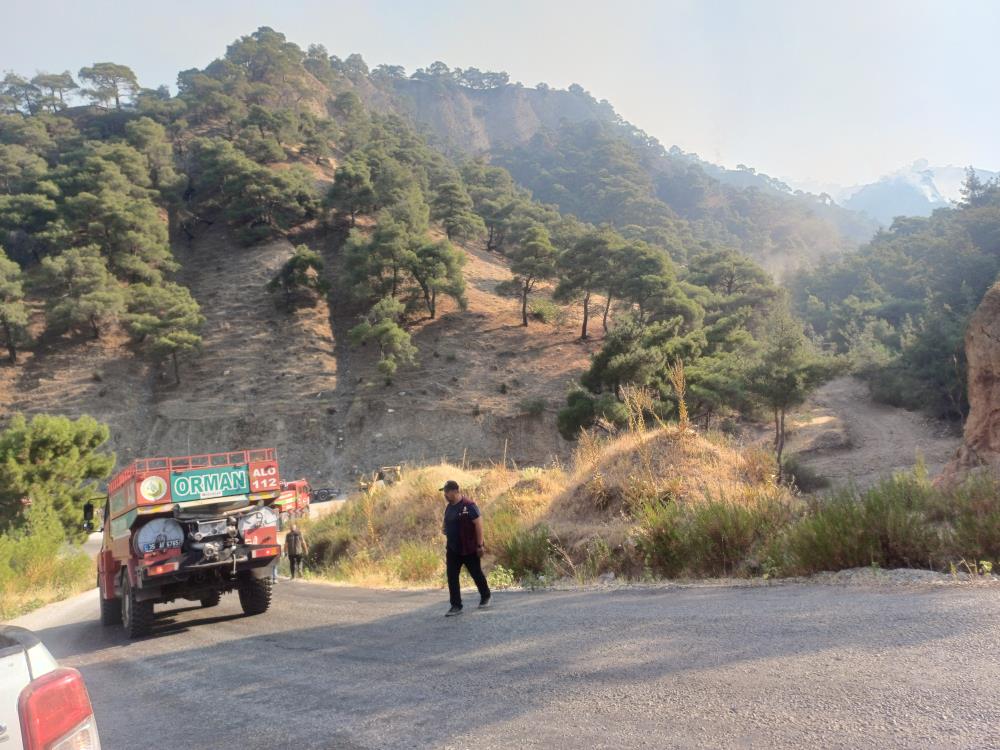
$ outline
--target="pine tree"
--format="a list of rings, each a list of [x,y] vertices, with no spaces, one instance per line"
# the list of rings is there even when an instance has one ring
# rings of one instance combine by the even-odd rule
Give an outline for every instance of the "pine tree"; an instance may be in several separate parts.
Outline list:
[[[101,103],[106,109],[113,100],[117,111],[121,108],[121,99],[138,91],[139,87],[135,73],[127,66],[108,62],[104,62],[81,68],[78,75],[81,81],[89,82],[93,88],[85,89],[84,93],[96,102]]]
[[[379,301],[363,319],[361,323],[349,331],[350,339],[356,344],[362,344],[372,340],[378,344],[380,355],[377,369],[384,374],[388,385],[400,363],[413,364],[417,352],[416,347],[412,344],[410,335],[399,324],[405,308],[401,302],[390,297],[386,297]]]
[[[130,288],[131,296],[128,312],[124,316],[125,325],[135,338],[149,349],[154,358],[171,358],[176,383],[180,384],[179,365],[179,356],[201,350],[202,341],[199,331],[205,320],[200,311],[200,307],[187,288],[170,282],[156,286],[141,284],[134,285]]]
[[[304,291],[322,294],[327,291],[328,285],[322,276],[324,266],[322,258],[314,251],[302,243],[295,248],[293,255],[283,264],[276,275],[267,285],[267,290],[272,293],[281,290],[284,294],[284,300],[286,307],[291,307],[296,294]]]
[[[794,318],[784,305],[777,305],[766,321],[761,360],[748,374],[748,386],[762,407],[771,411],[775,430],[774,447],[778,469],[778,481],[783,477],[783,454],[786,433],[785,422],[788,410],[803,403],[811,392],[835,373],[839,365],[838,361],[817,352],[805,335],[800,321]]]
[[[375,194],[371,181],[370,169],[364,161],[357,159],[352,159],[336,169],[334,182],[327,195],[328,205],[338,212],[349,216],[351,227],[355,227],[357,216],[372,212],[375,206]]]
[[[465,254],[446,241],[422,243],[414,252],[407,268],[419,287],[432,320],[436,317],[438,292],[446,294],[454,299],[463,310],[467,305],[462,267],[466,260]]]
[[[588,234],[560,256],[558,264],[559,281],[554,295],[556,299],[568,300],[574,298],[581,299],[583,315],[580,339],[584,340],[589,337],[588,326],[590,311],[590,301],[593,293],[606,285],[610,269],[608,262],[610,248],[620,243],[620,238],[610,231],[598,230]]]
[[[7,428],[0,433],[0,530],[22,525],[25,521],[23,500],[52,504],[68,537],[80,541],[86,534],[82,526],[82,509],[84,504],[98,493],[97,482],[108,477],[115,463],[115,455],[101,451],[110,436],[108,428],[87,415],[75,420],[60,416],[36,415],[29,422],[21,415],[14,415]]]
[[[43,262],[43,268],[53,288],[47,315],[48,325],[58,332],[87,326],[95,339],[100,338],[101,326],[118,318],[125,308],[125,296],[122,288],[109,271],[97,245],[89,245],[71,249],[58,256],[45,258]]]
[[[457,237],[469,238],[485,232],[485,226],[482,219],[473,211],[473,203],[464,186],[459,181],[450,181],[438,186],[431,207],[431,218],[442,223],[445,229],[448,239],[452,240]]]
[[[522,326],[527,327],[529,323],[527,312],[529,296],[539,281],[554,278],[556,274],[557,251],[550,241],[547,230],[541,225],[536,224],[529,229],[519,245],[510,252],[510,269],[519,288],[521,301]]]
[[[17,346],[27,336],[28,310],[24,300],[23,280],[20,267],[8,258],[0,246],[0,333],[2,333],[11,364],[17,364]]]

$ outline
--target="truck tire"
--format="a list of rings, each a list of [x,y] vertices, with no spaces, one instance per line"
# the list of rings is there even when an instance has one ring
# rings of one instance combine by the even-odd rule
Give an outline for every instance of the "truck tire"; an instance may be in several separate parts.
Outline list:
[[[221,592],[215,591],[208,595],[201,598],[200,603],[202,608],[210,608],[219,605],[221,598]]]
[[[122,603],[120,598],[106,599],[99,592],[100,602],[100,620],[102,625],[108,626],[120,623],[122,622]]]
[[[249,616],[261,614],[267,611],[270,605],[272,590],[272,582],[270,577],[264,578],[255,578],[251,576],[246,576],[239,581],[238,590],[240,602],[245,615]]]
[[[121,619],[128,638],[135,638],[147,635],[151,632],[153,624],[153,614],[154,604],[152,600],[141,601],[137,600],[126,573],[122,580]]]

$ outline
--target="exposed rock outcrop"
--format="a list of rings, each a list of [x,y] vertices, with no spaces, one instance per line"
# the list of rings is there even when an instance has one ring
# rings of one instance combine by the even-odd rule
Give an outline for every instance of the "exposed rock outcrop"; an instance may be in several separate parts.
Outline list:
[[[968,366],[968,384],[970,411],[965,427],[962,446],[942,477],[945,481],[957,479],[976,467],[984,467],[1000,475],[1000,282],[997,282],[987,293],[972,317],[966,334],[965,343]]]

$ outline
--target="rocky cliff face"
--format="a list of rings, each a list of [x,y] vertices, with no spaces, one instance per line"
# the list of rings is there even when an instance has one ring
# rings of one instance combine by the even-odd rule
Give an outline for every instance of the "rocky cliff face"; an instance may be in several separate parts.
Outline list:
[[[968,382],[970,409],[964,432],[963,443],[954,460],[945,472],[945,477],[953,479],[962,475],[972,468],[984,466],[1000,475],[1000,283],[996,283],[987,293],[971,319],[965,340],[969,377]]]

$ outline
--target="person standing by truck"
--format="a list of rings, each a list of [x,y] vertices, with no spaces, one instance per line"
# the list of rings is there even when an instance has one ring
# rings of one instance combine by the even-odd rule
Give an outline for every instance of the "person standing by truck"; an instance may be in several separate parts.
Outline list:
[[[297,570],[301,579],[302,572],[302,562],[305,555],[308,554],[308,544],[304,536],[299,530],[297,523],[293,523],[290,530],[286,536],[285,543],[285,553],[289,560],[291,572],[291,578],[295,579]]]
[[[478,506],[462,493],[457,482],[449,479],[441,489],[448,503],[445,510],[442,530],[446,538],[446,567],[451,607],[445,615],[449,617],[461,614],[463,609],[459,579],[461,567],[465,566],[476,585],[480,595],[479,609],[490,605],[491,593],[486,578],[482,571],[480,559],[485,552],[483,522]]]

